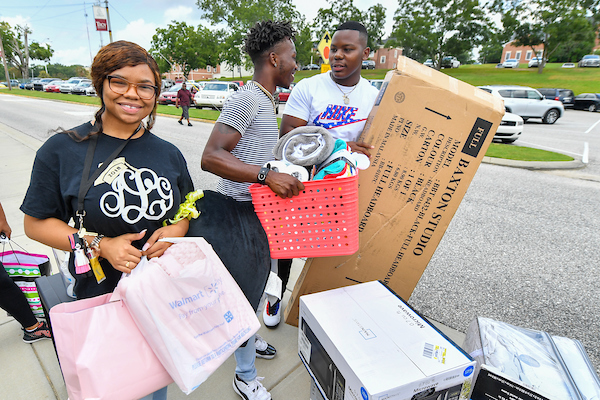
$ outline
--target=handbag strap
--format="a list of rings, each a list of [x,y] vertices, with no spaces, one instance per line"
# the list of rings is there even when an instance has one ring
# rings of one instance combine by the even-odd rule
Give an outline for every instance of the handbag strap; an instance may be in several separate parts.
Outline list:
[[[0,242],[2,242],[2,254],[0,257],[0,262],[2,262],[4,258],[5,248],[7,242],[10,248],[10,249],[18,263],[20,264],[20,262],[12,246],[12,242],[3,232],[1,233],[0,234]],[[15,241],[15,244],[25,252],[25,253],[30,254],[29,252],[17,243]]]
[[[84,200],[85,196],[95,180],[102,174],[110,164],[121,152],[134,135],[138,133],[142,127],[142,123],[136,128],[136,129],[118,148],[113,151],[101,165],[92,175],[91,177],[89,176],[98,139],[98,134],[93,135],[90,139],[84,163],[84,167],[81,179],[78,196],[78,208],[76,214],[78,218],[76,222],[78,228],[81,228],[83,219],[85,215],[84,206]]]

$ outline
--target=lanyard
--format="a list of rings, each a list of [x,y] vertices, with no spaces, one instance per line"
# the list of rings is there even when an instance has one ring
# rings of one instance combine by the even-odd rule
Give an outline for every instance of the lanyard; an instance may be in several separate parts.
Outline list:
[[[98,177],[121,152],[133,136],[139,132],[143,125],[140,123],[136,130],[111,154],[93,174],[91,177],[89,176],[98,139],[98,134],[92,136],[88,145],[78,196],[78,208],[76,213],[78,226],[76,226],[81,230],[83,226],[83,218],[86,214],[84,210],[84,199],[86,194],[94,182]]]

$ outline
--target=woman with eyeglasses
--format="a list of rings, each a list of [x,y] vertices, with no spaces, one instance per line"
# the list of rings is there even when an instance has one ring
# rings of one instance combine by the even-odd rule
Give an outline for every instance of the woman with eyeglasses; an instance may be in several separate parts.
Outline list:
[[[185,195],[194,189],[184,156],[175,146],[149,132],[156,119],[157,98],[161,81],[158,67],[154,59],[141,47],[131,42],[119,41],[103,47],[95,57],[91,70],[92,81],[102,104],[93,121],[51,136],[36,154],[29,188],[21,208],[25,215],[25,232],[31,238],[52,247],[69,251],[77,244],[73,234],[78,233],[90,259],[96,256],[100,262],[101,273],[81,265],[82,257],[76,253],[71,259],[69,269],[76,281],[74,290],[77,298],[86,298],[113,292],[123,272],[128,273],[136,267],[142,256],[155,257],[162,255],[169,244],[156,241],[162,237],[185,237],[189,224],[188,218],[174,219],[179,207],[185,200]],[[75,222],[75,228],[68,224],[70,218]]]

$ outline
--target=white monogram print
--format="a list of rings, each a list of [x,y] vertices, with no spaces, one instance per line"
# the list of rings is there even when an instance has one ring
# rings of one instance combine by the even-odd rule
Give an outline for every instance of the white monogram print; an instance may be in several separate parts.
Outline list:
[[[146,168],[128,168],[124,170],[110,183],[112,191],[107,192],[100,198],[100,208],[106,215],[113,218],[120,217],[126,222],[132,224],[136,223],[143,218],[150,220],[158,220],[162,219],[173,204],[173,192],[169,180],[163,177],[159,177],[154,171]],[[138,200],[138,204],[125,205],[125,194],[130,195],[137,196]],[[158,194],[159,198],[151,202],[150,199],[152,193]]]

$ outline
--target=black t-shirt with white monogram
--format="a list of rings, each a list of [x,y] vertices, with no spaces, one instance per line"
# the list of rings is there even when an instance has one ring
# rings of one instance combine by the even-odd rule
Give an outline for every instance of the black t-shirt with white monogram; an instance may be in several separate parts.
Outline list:
[[[145,238],[132,244],[140,249],[155,230],[162,226],[163,221],[174,216],[187,193],[193,190],[193,184],[184,157],[174,145],[156,136],[148,130],[140,138],[132,139],[92,185],[85,196],[84,207],[85,213],[84,226],[88,231],[100,233],[108,237],[114,237],[127,233],[136,233],[148,229]],[[74,216],[77,209],[78,193],[89,140],[77,142],[65,133],[58,133],[49,138],[36,154],[29,188],[20,209],[26,214],[38,219],[55,218],[67,222]],[[94,277],[76,276],[71,256],[70,271],[77,280],[75,290],[78,298],[86,298],[111,292],[118,282],[122,272],[116,270],[105,260],[100,261],[107,279],[99,285]],[[90,175],[96,170],[124,140],[101,134],[98,138]],[[93,130],[90,122],[73,129],[81,136],[86,136]]]

